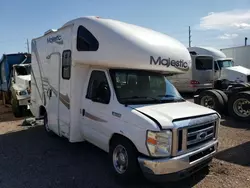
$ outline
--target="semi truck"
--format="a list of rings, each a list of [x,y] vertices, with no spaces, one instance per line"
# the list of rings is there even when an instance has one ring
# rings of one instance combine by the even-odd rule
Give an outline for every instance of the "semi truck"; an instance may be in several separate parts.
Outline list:
[[[186,101],[166,78],[167,74],[178,74],[188,71],[191,67],[191,57],[185,46],[174,38],[150,29],[115,20],[92,16],[88,16],[71,20],[58,29],[50,30],[46,32],[41,36],[32,40],[31,102],[30,109],[35,118],[43,120],[45,131],[50,135],[56,135],[67,138],[71,142],[79,142],[86,141],[95,145],[109,154],[110,165],[115,176],[122,180],[130,180],[136,178],[138,173],[142,172],[147,178],[154,181],[177,180],[186,177],[208,165],[217,151],[218,147],[218,129],[220,125],[220,114],[212,109]]]
[[[238,83],[250,83],[250,69],[239,65],[236,65],[234,59],[228,57],[221,51],[217,49],[210,47],[189,47],[188,49],[190,53],[192,60],[192,68],[184,74],[180,74],[171,76],[169,78],[178,90],[180,92],[187,92],[198,93],[201,91],[209,89],[218,88],[221,81],[226,81]]]
[[[226,56],[233,59],[235,65],[237,65],[245,67],[249,69],[250,69],[250,46],[249,45],[243,46],[227,48],[220,49]]]
[[[191,92],[195,93],[194,98],[195,103],[211,108],[222,114],[229,115],[239,120],[250,121],[250,69],[245,67],[234,64],[234,60],[228,57],[221,51],[214,48],[208,47],[190,47],[188,49],[192,59],[192,67],[190,70],[183,74],[174,75],[167,78],[174,84],[178,91],[183,92]]]
[[[0,75],[0,90],[2,93],[2,98],[4,102],[4,105],[11,105],[12,107],[12,111],[15,117],[20,117],[24,115],[25,111],[29,108],[30,96],[30,79],[31,81],[30,72],[31,54],[27,53],[17,53],[15,54],[5,54],[3,55],[1,60],[0,61],[0,66],[1,70]]]

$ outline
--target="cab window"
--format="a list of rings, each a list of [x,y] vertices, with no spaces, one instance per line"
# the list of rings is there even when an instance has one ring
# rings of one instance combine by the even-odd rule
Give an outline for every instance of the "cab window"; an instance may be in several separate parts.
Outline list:
[[[89,82],[87,92],[86,98],[92,100],[93,102],[104,103],[102,104],[107,104],[110,102],[110,98],[111,94],[110,95],[110,90],[107,79],[105,73],[106,72],[94,70],[96,71],[92,71]]]

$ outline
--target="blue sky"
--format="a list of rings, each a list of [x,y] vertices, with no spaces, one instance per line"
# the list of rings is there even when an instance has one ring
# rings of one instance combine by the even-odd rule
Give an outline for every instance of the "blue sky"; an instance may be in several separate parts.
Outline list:
[[[83,16],[95,15],[103,17],[115,19],[143,26],[165,33],[179,40],[188,47],[188,26],[191,26],[192,36],[192,45],[195,46],[201,45],[206,46],[212,46],[218,48],[243,45],[245,36],[248,36],[250,42],[250,0],[165,0],[95,0],[56,0],[52,1],[46,0],[39,1],[29,0],[1,0],[0,23],[1,23],[0,36],[0,57],[2,53],[22,52],[27,51],[26,44],[26,38],[30,40],[41,35],[49,29],[55,29],[71,19]]]

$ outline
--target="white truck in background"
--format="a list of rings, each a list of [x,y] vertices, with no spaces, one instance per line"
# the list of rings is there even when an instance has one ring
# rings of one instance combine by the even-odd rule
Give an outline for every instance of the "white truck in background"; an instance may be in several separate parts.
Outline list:
[[[235,65],[237,65],[245,67],[249,69],[250,69],[250,47],[249,45],[247,46],[234,47],[228,48],[220,49],[226,56],[233,59]]]
[[[190,70],[183,74],[174,75],[167,78],[175,85],[175,86],[179,92],[195,92],[195,103],[211,108],[221,113],[228,114],[237,119],[246,121],[250,121],[250,69],[241,66],[235,65],[233,59],[228,57],[221,51],[214,48],[208,47],[190,47],[188,49],[192,59],[192,67]]]
[[[32,40],[31,111],[37,119],[43,119],[45,130],[50,134],[66,137],[71,142],[88,141],[110,154],[110,160],[113,171],[117,177],[123,179],[137,178],[136,174],[140,171],[151,180],[171,180],[183,178],[208,165],[217,150],[218,144],[218,128],[220,124],[220,115],[214,110],[186,101],[181,96],[172,84],[166,79],[165,75],[185,72],[191,68],[191,59],[188,50],[178,41],[166,35],[152,30],[118,21],[91,16],[79,18],[68,22],[57,30],[50,30],[40,37]]]
[[[31,62],[27,62],[29,63],[24,63],[13,65],[12,73],[13,73],[11,88],[10,87],[11,93],[11,99],[12,111],[15,117],[20,117],[24,115],[25,113],[29,108],[30,101],[31,85],[31,77],[30,73],[31,67]]]

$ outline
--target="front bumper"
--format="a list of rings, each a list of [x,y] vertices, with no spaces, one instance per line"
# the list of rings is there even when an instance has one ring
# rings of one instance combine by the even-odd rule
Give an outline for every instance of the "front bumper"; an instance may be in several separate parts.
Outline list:
[[[187,153],[183,155],[171,158],[165,158],[155,159],[144,157],[139,157],[138,160],[142,171],[146,178],[150,179],[154,181],[175,181],[186,177],[189,176],[199,170],[205,166],[210,162],[217,151],[218,145],[218,141],[212,141],[214,142],[210,143],[203,147],[199,149],[192,152]]]
[[[25,106],[30,104],[30,95],[25,95],[23,96],[17,96],[18,104],[21,106]]]

